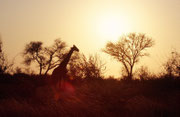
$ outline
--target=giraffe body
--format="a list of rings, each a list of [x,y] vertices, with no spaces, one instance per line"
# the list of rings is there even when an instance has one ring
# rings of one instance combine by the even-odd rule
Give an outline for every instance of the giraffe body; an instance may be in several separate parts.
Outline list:
[[[67,70],[67,68],[66,68],[69,61],[74,51],[79,51],[79,50],[74,44],[73,47],[72,46],[69,52],[68,52],[66,56],[62,61],[57,68],[56,67],[52,73],[52,77],[51,75],[53,81],[59,85],[62,83],[60,82],[62,82],[66,79],[67,75],[66,76]]]

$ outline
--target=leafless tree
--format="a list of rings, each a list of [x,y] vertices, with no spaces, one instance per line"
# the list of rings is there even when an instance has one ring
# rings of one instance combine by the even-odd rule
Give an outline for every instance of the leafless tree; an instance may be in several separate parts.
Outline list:
[[[165,64],[163,65],[166,72],[170,77],[173,76],[180,76],[180,53],[176,52],[178,51],[174,51],[170,53],[172,54],[171,55],[166,62],[167,63],[163,63]]]
[[[45,48],[48,59],[46,62],[46,65],[45,76],[48,72],[49,71],[54,68],[58,65],[59,65],[60,61],[65,57],[64,51],[67,51],[65,50],[66,44],[66,43],[61,41],[60,39],[56,39],[54,42],[54,44],[52,46],[48,47]]]
[[[73,56],[69,64],[70,65],[69,68],[70,71],[73,76],[77,77],[90,79],[93,78],[101,78],[104,71],[105,71],[106,67],[105,68],[105,63],[103,63],[100,59],[100,58],[97,54],[93,55],[90,55],[89,58],[85,57],[85,55],[81,54],[83,55],[78,54],[80,55],[75,54],[77,55]]]
[[[56,39],[53,45],[49,47],[45,47],[41,46],[44,44],[42,42],[38,41],[35,42],[33,41],[26,45],[26,46],[23,53],[24,58],[24,62],[26,65],[30,65],[32,62],[36,62],[38,64],[39,68],[39,74],[42,75],[42,71],[44,70],[44,74],[45,76],[48,72],[50,70],[57,66],[62,58],[63,58],[64,53],[62,52],[64,51],[66,46],[65,42],[63,42],[59,39]]]
[[[1,38],[0,39],[0,74],[3,74],[7,72],[10,72],[14,64],[12,63],[14,62],[9,62],[6,55],[5,54],[3,50],[3,44]]]
[[[127,75],[127,79],[131,80],[132,79],[133,69],[135,64],[139,62],[140,58],[144,56],[147,56],[148,54],[145,50],[148,48],[152,47],[154,45],[154,41],[150,38],[143,34],[129,33],[131,34],[126,35],[121,37],[118,42],[112,43],[114,42],[108,42],[106,45],[105,49],[103,49],[103,53],[104,52],[110,55],[117,60],[122,63]]]

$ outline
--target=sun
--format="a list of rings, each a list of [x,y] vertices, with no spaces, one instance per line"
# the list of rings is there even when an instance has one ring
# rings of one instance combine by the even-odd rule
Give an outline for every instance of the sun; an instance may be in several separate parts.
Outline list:
[[[98,24],[97,27],[99,35],[104,38],[109,39],[112,41],[116,40],[119,37],[123,34],[128,32],[128,24],[127,20],[126,20],[122,17],[120,17],[112,15],[104,15],[103,17],[99,18]]]

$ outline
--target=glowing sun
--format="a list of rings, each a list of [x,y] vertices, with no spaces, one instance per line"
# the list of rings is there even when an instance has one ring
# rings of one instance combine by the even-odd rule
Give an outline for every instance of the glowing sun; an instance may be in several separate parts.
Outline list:
[[[101,36],[105,38],[112,38],[110,39],[111,41],[115,40],[123,34],[128,32],[128,21],[122,18],[115,16],[109,15],[105,15],[107,16],[104,16],[99,19],[98,26],[98,31]]]

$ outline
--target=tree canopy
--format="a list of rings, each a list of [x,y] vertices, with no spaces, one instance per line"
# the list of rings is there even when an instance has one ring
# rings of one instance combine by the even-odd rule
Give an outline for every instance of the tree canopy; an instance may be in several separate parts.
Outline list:
[[[122,63],[126,73],[128,79],[132,79],[133,69],[135,64],[139,62],[140,58],[144,56],[147,56],[148,54],[145,50],[148,48],[152,47],[154,45],[154,41],[149,37],[144,34],[130,33],[126,35],[121,37],[120,38],[117,42],[108,42],[106,45],[105,49],[103,49],[103,53],[104,52],[110,55],[117,60]]]
[[[32,41],[28,44],[25,47],[25,48],[23,52],[24,59],[24,63],[27,65],[29,65],[33,62],[37,63],[39,67],[39,74],[42,75],[42,74],[46,75],[48,72],[50,70],[56,67],[60,62],[64,55],[65,47],[66,47],[66,43],[60,40],[61,39],[56,39],[53,45],[48,47],[43,47],[43,43],[39,41]],[[44,70],[44,73],[41,72]]]

